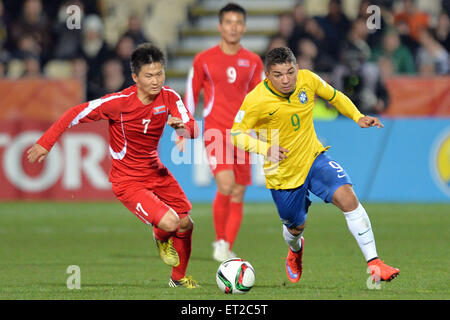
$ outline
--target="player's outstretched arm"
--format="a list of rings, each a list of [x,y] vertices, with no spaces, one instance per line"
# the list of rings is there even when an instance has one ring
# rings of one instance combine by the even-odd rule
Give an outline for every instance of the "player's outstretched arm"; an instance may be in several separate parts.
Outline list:
[[[47,150],[39,144],[35,143],[32,147],[27,150],[27,154],[28,160],[30,163],[34,163],[37,160],[39,163],[43,161],[46,157],[49,152],[48,150]]]
[[[358,121],[358,125],[362,128],[367,128],[376,126],[379,130],[380,127],[383,128],[385,127],[377,117],[367,116],[362,116]]]

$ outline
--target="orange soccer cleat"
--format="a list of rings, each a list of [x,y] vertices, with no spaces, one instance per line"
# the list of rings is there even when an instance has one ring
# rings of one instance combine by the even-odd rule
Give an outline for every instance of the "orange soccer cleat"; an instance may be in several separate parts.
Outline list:
[[[378,258],[375,259],[368,262],[368,266],[371,271],[371,274],[375,282],[376,281],[386,281],[388,282],[392,280],[398,276],[400,271],[398,268],[395,268],[388,265]]]
[[[302,258],[304,246],[304,239],[305,238],[301,237],[301,244],[302,246],[300,251],[298,252],[293,252],[289,247],[288,257],[287,255],[286,264],[286,272],[289,280],[294,283],[298,282],[300,280],[302,272]]]

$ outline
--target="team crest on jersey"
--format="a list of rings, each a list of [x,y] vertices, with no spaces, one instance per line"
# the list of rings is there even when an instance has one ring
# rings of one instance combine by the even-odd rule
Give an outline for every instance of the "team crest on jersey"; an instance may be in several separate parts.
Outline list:
[[[160,106],[154,107],[153,112],[154,110],[153,114],[155,115],[160,114],[166,112],[166,108],[165,105]]]
[[[301,90],[298,96],[301,103],[304,104],[308,102],[308,98],[306,92],[302,90],[302,92]]]
[[[250,65],[250,61],[247,59],[238,59],[238,62],[237,63],[239,67],[249,67]]]

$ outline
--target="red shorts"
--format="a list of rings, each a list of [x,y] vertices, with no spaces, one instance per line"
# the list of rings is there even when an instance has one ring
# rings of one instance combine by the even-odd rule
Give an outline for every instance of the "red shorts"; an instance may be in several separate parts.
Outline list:
[[[132,212],[142,221],[147,224],[157,226],[162,218],[171,207],[177,213],[180,219],[188,215],[192,207],[184,192],[171,173],[167,171],[164,175],[157,175],[153,176],[146,181],[130,181],[118,183],[113,183],[112,189],[117,198]]]
[[[210,168],[214,176],[220,171],[227,170],[233,170],[236,184],[247,185],[251,185],[251,173],[250,154],[242,149],[238,148],[232,144],[229,134],[225,135],[214,134],[204,140],[207,155]]]

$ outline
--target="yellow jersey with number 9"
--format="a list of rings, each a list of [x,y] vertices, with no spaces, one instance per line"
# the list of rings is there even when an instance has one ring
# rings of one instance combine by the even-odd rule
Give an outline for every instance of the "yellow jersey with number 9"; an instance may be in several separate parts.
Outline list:
[[[267,156],[267,149],[273,145],[278,145],[289,150],[287,158],[276,163],[272,163],[266,159],[264,166],[264,171],[266,179],[266,187],[270,189],[293,189],[303,184],[316,157],[326,149],[318,139],[313,125],[313,111],[315,94],[334,105],[338,111],[356,122],[363,116],[348,97],[335,89],[314,73],[308,70],[299,70],[295,90],[288,96],[276,91],[267,78],[248,93],[242,105],[235,118],[231,132],[233,144],[249,152],[254,152]],[[257,138],[252,137],[251,130],[255,132]]]

